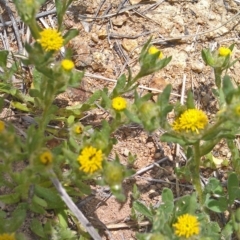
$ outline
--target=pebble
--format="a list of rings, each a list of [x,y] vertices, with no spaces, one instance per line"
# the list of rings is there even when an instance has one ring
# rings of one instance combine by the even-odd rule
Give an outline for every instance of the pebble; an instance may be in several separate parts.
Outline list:
[[[191,68],[194,72],[201,73],[202,72],[204,68],[204,64],[198,61],[196,61],[192,63]]]

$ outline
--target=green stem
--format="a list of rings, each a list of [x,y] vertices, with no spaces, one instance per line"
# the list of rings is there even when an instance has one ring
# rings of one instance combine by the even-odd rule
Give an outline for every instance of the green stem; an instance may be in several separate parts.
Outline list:
[[[28,22],[30,30],[31,30],[31,33],[35,40],[39,38],[40,38],[40,33],[39,35],[40,30],[39,32],[39,27],[35,19],[31,19],[31,22]]]
[[[193,146],[193,155],[194,161],[192,171],[192,177],[194,186],[198,195],[199,201],[202,206],[203,204],[203,194],[201,185],[200,176],[200,141],[197,141]]]
[[[221,81],[222,83],[221,76],[222,72],[221,68],[214,68],[215,82],[216,85],[219,90],[221,87]]]

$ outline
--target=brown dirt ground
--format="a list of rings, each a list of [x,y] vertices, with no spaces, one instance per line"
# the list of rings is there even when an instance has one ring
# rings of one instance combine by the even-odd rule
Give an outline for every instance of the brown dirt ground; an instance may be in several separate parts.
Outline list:
[[[154,40],[177,39],[179,40],[169,40],[156,44],[163,52],[165,56],[173,56],[173,59],[167,67],[158,73],[141,79],[140,84],[144,86],[156,89],[161,91],[170,82],[173,86],[172,101],[180,100],[181,89],[184,77],[186,77],[186,90],[192,89],[198,107],[206,111],[211,120],[217,110],[216,102],[211,92],[214,83],[213,74],[209,68],[205,66],[201,58],[201,49],[209,47],[215,49],[221,45],[229,45],[236,42],[233,58],[240,58],[239,32],[240,28],[239,17],[229,21],[239,10],[240,1],[223,0],[161,1],[145,1],[133,0],[127,1],[101,0],[91,0],[87,1],[77,0],[72,4],[65,18],[66,29],[77,28],[81,33],[70,43],[74,50],[74,61],[79,70],[85,69],[86,75],[80,89],[71,89],[57,98],[68,105],[73,105],[83,101],[93,92],[104,87],[113,87],[113,83],[99,78],[117,79],[121,73],[126,72],[126,65],[130,66],[135,74],[140,69],[136,61],[142,45],[152,36]],[[122,204],[116,201],[114,197],[104,193],[103,188],[95,189],[98,194],[81,206],[81,209],[97,228],[101,229],[102,239],[127,240],[135,239],[135,232],[146,232],[150,226],[146,222],[142,228],[130,223],[132,185],[136,183],[141,193],[140,200],[148,205],[155,205],[161,202],[161,194],[163,187],[170,187],[177,198],[174,170],[177,156],[181,165],[185,162],[183,155],[176,156],[176,146],[155,141],[163,133],[159,130],[151,137],[141,129],[132,126],[119,130],[116,135],[118,142],[113,151],[119,154],[121,162],[125,164],[129,152],[137,156],[133,168],[138,171],[159,160],[164,156],[169,156],[168,160],[135,178],[124,182],[123,186],[128,200]],[[6,30],[10,50],[16,53],[18,51],[16,39],[12,27],[8,26]],[[231,155],[224,144],[215,147],[213,154],[229,159]],[[77,15],[94,16],[102,3],[98,16],[102,16],[120,11],[116,16],[99,19],[82,19]],[[230,70],[229,75],[239,84],[240,65],[238,61]],[[56,23],[55,14],[40,19],[39,24],[55,27]],[[180,195],[191,193],[192,189],[185,185],[180,185]],[[51,10],[54,6],[53,2],[48,0],[41,11]],[[126,11],[121,10],[133,4],[142,4],[137,8]],[[150,181],[149,179],[165,180],[166,184]],[[210,177],[213,173],[206,170],[203,173],[205,177]],[[3,8],[3,15],[5,22],[10,20]],[[23,31],[21,37],[26,40],[26,29],[21,26]],[[220,179],[224,181],[224,174],[219,168]],[[24,231],[29,234],[29,239],[38,239],[32,237],[26,227]],[[144,94],[147,90],[139,89],[140,94]],[[227,22],[228,23],[218,29],[215,28]],[[201,33],[210,30],[205,35]],[[0,33],[4,33],[2,27]],[[3,41],[0,40],[3,49]],[[92,73],[95,77],[89,77]],[[159,149],[165,151],[159,153]]]

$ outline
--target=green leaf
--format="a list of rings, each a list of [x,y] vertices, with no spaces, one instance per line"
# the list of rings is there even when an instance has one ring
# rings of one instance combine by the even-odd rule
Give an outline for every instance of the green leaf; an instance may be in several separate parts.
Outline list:
[[[209,193],[212,195],[213,194],[215,194],[223,196],[223,189],[219,180],[215,178],[210,178],[207,184],[204,189],[204,192]]]
[[[192,92],[190,89],[187,94],[187,98],[186,103],[187,109],[195,109],[194,101],[194,97]]]
[[[41,198],[40,198],[36,195],[34,195],[32,199],[33,202],[43,207],[47,207],[47,202]]]
[[[54,190],[42,187],[38,185],[35,185],[35,193],[40,197],[46,200],[48,205],[48,208],[52,209],[64,207],[65,206],[63,201],[61,199],[57,192]]]
[[[112,98],[117,97],[121,91],[122,90],[124,89],[126,82],[126,76],[127,75],[123,74],[117,79],[117,82],[112,94],[111,95]]]
[[[162,201],[165,203],[169,202],[173,203],[173,198],[174,200],[173,194],[171,190],[172,189],[166,188],[164,188],[162,194]]]
[[[11,106],[19,110],[26,112],[30,112],[31,111],[26,105],[16,101],[12,101],[11,104]]]
[[[124,109],[124,111],[123,111],[128,118],[133,122],[136,123],[141,124],[141,120],[134,114],[129,111],[127,110],[129,109]]]
[[[138,212],[142,214],[146,217],[151,221],[153,220],[153,215],[151,211],[142,203],[138,201],[135,201],[133,204],[133,208]]]
[[[0,66],[4,68],[5,67],[7,66],[7,59],[9,52],[6,50],[1,50],[0,53]]]
[[[178,143],[179,144],[182,146],[186,145],[187,144],[185,140],[183,138],[176,136],[176,133],[164,133],[160,138],[161,141],[166,142]]]
[[[64,36],[64,45],[68,43],[68,42],[79,34],[79,31],[76,29],[72,29],[68,30],[68,31]]]
[[[66,211],[67,210],[61,209],[55,211],[57,216],[59,220],[59,223],[62,228],[67,228],[68,226],[68,217]]]
[[[205,206],[212,211],[216,212],[221,213],[227,210],[228,206],[228,203],[226,198],[224,197],[220,197],[217,199],[209,199],[205,202]]]
[[[42,237],[42,238],[46,237],[44,231],[43,227],[40,221],[36,219],[33,219],[30,225],[30,227],[31,231],[37,235],[38,236]]]
[[[20,200],[20,194],[18,193],[11,193],[13,194],[0,195],[0,201],[4,202],[5,204],[9,204],[18,203]]]
[[[26,215],[27,205],[26,203],[22,203],[15,209],[10,219],[9,218],[10,225],[8,227],[8,231],[11,232],[16,232],[21,226],[25,220],[26,219]]]
[[[240,194],[239,183],[238,178],[236,173],[231,173],[228,178],[228,184],[227,182],[228,189],[227,187],[228,193],[228,200],[230,205],[233,204],[233,203],[236,198],[239,198]]]
[[[45,214],[46,212],[44,208],[38,204],[34,202],[32,202],[29,206],[29,208],[32,212],[40,214]]]
[[[222,87],[225,97],[227,104],[230,104],[232,99],[234,90],[235,90],[230,78],[228,75],[225,75],[223,79],[223,87]]]

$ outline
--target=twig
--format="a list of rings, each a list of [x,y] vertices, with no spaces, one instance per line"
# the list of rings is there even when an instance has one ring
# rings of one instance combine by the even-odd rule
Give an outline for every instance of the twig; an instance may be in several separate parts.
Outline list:
[[[50,174],[53,177],[50,177],[50,179],[60,195],[60,196],[65,203],[72,212],[77,218],[83,226],[91,236],[94,240],[101,240],[101,238],[100,236],[89,221],[87,219],[79,209],[74,203],[63,187],[62,185],[57,178],[54,172],[51,169]]]
[[[56,8],[54,8],[54,9],[40,13],[36,15],[36,19],[47,16],[48,15],[57,13],[56,12]],[[11,26],[13,24],[12,21],[6,21],[4,24],[0,23],[0,27],[9,26]],[[20,18],[18,18],[14,21],[19,22],[20,22]],[[0,0],[2,1],[4,0]]]
[[[157,161],[152,164],[151,164],[146,167],[142,169],[141,169],[134,174],[130,176],[130,178],[134,177],[143,173],[151,169],[155,166],[157,166],[157,164],[159,164],[169,159],[167,158],[169,157],[165,157]]]
[[[108,81],[115,83],[117,82],[117,80],[108,78],[102,76],[89,73],[85,73],[84,75],[85,77],[89,77],[103,80]],[[158,89],[146,87],[141,85],[139,85],[138,88],[151,91],[161,93],[164,91]],[[171,93],[171,95],[175,96],[180,97],[181,95],[175,93]]]
[[[110,14],[109,14],[102,16],[97,17],[91,16],[93,17],[89,16],[81,15],[79,13],[78,17],[82,19],[101,19],[113,17],[121,13],[131,10],[138,8],[143,5],[145,4],[133,4],[135,5],[128,6],[122,9],[117,12]]]
[[[5,0],[0,0],[3,4],[8,13],[9,16],[11,20],[14,31],[18,45],[19,49],[19,53],[22,53],[23,51],[23,47],[20,36],[18,27],[15,19],[13,15],[12,11],[7,4]]]
[[[104,4],[106,0],[102,0],[96,12],[95,17],[97,17],[100,11],[100,10]],[[93,24],[93,20],[89,25],[89,33],[91,31]]]

